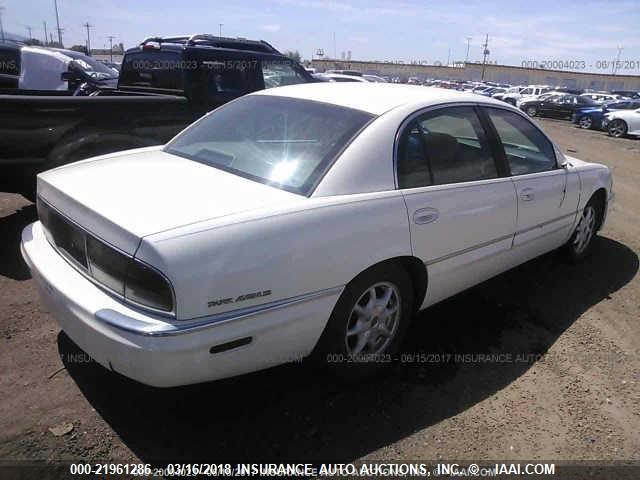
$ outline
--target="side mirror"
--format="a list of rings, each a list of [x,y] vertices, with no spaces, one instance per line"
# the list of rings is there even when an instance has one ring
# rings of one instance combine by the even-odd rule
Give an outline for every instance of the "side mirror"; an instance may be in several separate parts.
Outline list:
[[[61,77],[60,77],[62,81],[77,81],[78,79],[77,75],[70,71],[66,71],[61,73]]]

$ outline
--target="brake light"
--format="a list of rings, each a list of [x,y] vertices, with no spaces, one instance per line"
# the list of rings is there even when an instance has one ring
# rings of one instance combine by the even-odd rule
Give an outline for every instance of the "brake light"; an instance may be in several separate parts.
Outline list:
[[[148,42],[141,46],[142,50],[156,50],[160,49],[160,43],[158,42]]]

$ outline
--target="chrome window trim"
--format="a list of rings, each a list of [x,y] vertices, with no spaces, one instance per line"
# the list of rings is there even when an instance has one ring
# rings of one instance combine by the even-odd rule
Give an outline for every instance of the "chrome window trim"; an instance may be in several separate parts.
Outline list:
[[[252,317],[261,314],[286,308],[291,306],[327,296],[341,293],[345,286],[338,286],[253,306],[237,309],[199,318],[179,324],[173,323],[147,323],[127,316],[114,310],[108,309],[96,312],[96,318],[104,323],[120,330],[139,335],[150,337],[163,337],[194,333],[212,327],[235,321]]]
[[[166,275],[154,267],[115,246],[92,233],[64,214],[40,196],[36,200],[41,202],[54,211],[67,221],[85,233],[85,257],[87,264],[86,269],[63,251],[54,243],[50,239],[51,234],[43,223],[42,226],[45,233],[45,237],[54,250],[77,271],[96,286],[125,303],[143,311],[163,316],[169,318],[176,318],[177,307],[175,291],[172,283]],[[89,263],[86,244],[86,240],[89,235],[127,258],[131,261],[137,262],[159,274],[167,283],[171,290],[173,309],[170,311],[159,310],[144,305],[127,298],[109,287],[99,282],[90,274],[89,267]]]
[[[490,103],[466,101],[462,102],[450,102],[424,107],[411,113],[402,121],[395,134],[393,148],[393,170],[394,186],[396,190],[411,190],[406,188],[400,188],[397,174],[398,152],[400,139],[407,125],[417,117],[432,111],[444,108],[469,106],[479,108],[495,108],[511,112],[520,116],[526,120],[538,130],[547,141],[551,144],[554,155],[555,167],[551,170],[530,174],[535,174],[551,172],[558,170],[563,170],[558,166],[557,146],[544,131],[529,118],[524,112],[509,106]],[[451,186],[480,181],[482,180],[435,185],[430,186]],[[509,172],[510,176],[502,177],[499,176],[495,179],[485,179],[488,180],[493,180],[505,178],[518,178],[523,175],[514,175]],[[492,132],[484,132],[489,137],[493,137]],[[502,142],[499,136],[495,139],[502,145]],[[429,186],[414,187],[417,188],[424,188]],[[488,117],[488,112],[484,112]]]

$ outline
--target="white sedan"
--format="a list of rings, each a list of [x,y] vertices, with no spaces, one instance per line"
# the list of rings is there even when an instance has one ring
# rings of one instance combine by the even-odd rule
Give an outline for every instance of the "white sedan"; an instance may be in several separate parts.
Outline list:
[[[623,137],[627,135],[634,136],[640,136],[640,108],[633,110],[617,110],[604,114],[603,129],[607,130],[607,131],[610,136],[617,137]]]
[[[566,157],[544,133],[521,112],[505,103],[471,94],[440,89],[376,83],[331,85],[320,83],[263,90],[232,101],[195,122],[165,146],[143,148],[92,158],[38,175],[38,221],[22,231],[22,253],[47,305],[69,337],[105,367],[152,386],[170,386],[201,382],[249,372],[313,355],[347,377],[358,365],[370,368],[393,359],[414,313],[530,259],[560,247],[575,261],[587,255],[595,232],[602,227],[612,195],[612,180],[608,167]]]

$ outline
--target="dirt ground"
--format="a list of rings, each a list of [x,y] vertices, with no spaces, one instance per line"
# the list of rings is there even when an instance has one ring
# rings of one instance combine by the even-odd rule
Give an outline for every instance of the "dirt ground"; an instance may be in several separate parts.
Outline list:
[[[105,370],[76,348],[41,305],[28,271],[19,254],[20,229],[37,217],[34,206],[20,195],[0,192],[0,460],[72,460],[130,462],[312,461],[476,459],[531,460],[640,459],[640,280],[638,274],[640,238],[640,140],[607,138],[606,133],[580,130],[563,121],[539,120],[541,126],[572,156],[609,165],[614,171],[615,206],[588,259],[577,267],[562,263],[555,253],[533,261],[421,313],[411,327],[403,351],[426,354],[425,362],[401,363],[385,378],[354,385],[342,385],[301,365],[291,365],[215,383],[165,390],[145,387]],[[55,427],[70,431],[57,437],[49,429]],[[469,354],[449,357],[435,354]]]

